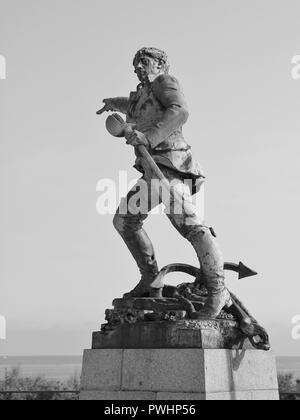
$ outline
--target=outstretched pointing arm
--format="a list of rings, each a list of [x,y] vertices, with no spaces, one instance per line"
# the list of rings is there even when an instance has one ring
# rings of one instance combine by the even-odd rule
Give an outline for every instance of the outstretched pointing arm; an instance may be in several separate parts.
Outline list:
[[[108,98],[103,100],[104,106],[101,110],[97,112],[98,116],[105,112],[111,111],[116,112],[120,112],[124,114],[128,114],[127,113],[129,102],[129,98],[125,97],[119,97],[115,98]]]

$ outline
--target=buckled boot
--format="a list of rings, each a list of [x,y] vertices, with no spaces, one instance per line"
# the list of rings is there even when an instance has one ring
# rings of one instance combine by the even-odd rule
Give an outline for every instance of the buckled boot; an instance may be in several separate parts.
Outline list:
[[[136,229],[132,224],[127,226],[122,216],[116,215],[114,221],[114,225],[121,236],[136,262],[141,274],[141,279],[137,286],[130,292],[124,295],[124,297],[149,297],[151,293],[151,285],[158,275],[159,271],[152,242],[143,228]]]
[[[192,244],[196,252],[204,274],[205,281],[205,285],[208,291],[208,298],[202,310],[193,314],[193,318],[200,319],[214,319],[218,317],[224,307],[230,307],[232,303],[230,294],[225,286],[225,278],[223,256],[212,233],[210,228],[202,226],[195,226],[188,229],[190,230],[186,237]]]

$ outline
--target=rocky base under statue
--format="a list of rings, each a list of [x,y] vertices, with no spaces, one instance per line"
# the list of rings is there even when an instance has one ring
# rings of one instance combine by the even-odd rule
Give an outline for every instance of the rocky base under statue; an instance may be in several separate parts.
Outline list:
[[[269,351],[270,347],[268,334],[251,315],[237,297],[231,294],[233,305],[223,310],[217,319],[197,319],[197,315],[205,303],[208,293],[201,279],[201,271],[195,267],[179,264],[166,267],[161,271],[157,279],[153,284],[153,297],[143,298],[124,297],[113,302],[113,309],[106,310],[106,319],[107,323],[102,325],[101,330],[93,335],[93,349],[106,348],[152,348],[154,343],[156,348],[197,348],[242,349],[254,347],[255,349]],[[176,287],[163,285],[164,276],[171,271],[181,271],[196,276],[195,283],[184,283]]]

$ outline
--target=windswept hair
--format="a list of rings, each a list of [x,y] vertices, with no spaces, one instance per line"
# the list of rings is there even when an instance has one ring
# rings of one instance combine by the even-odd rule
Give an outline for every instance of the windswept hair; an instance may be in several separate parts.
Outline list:
[[[163,51],[156,48],[154,48],[150,47],[150,48],[145,47],[145,48],[140,49],[136,54],[133,61],[133,65],[135,66],[136,62],[140,61],[143,57],[147,56],[159,61],[160,65],[162,65],[163,69],[164,69],[165,73],[168,73],[170,68],[170,64],[169,63],[167,54]]]

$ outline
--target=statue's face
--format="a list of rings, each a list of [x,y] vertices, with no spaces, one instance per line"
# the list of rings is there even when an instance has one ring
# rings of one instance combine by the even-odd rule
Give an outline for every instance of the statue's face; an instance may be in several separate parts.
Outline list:
[[[148,82],[152,82],[154,81],[156,77],[163,73],[162,67],[158,60],[155,59],[151,57],[145,55],[142,57],[134,63],[135,71],[139,79],[142,83]]]

